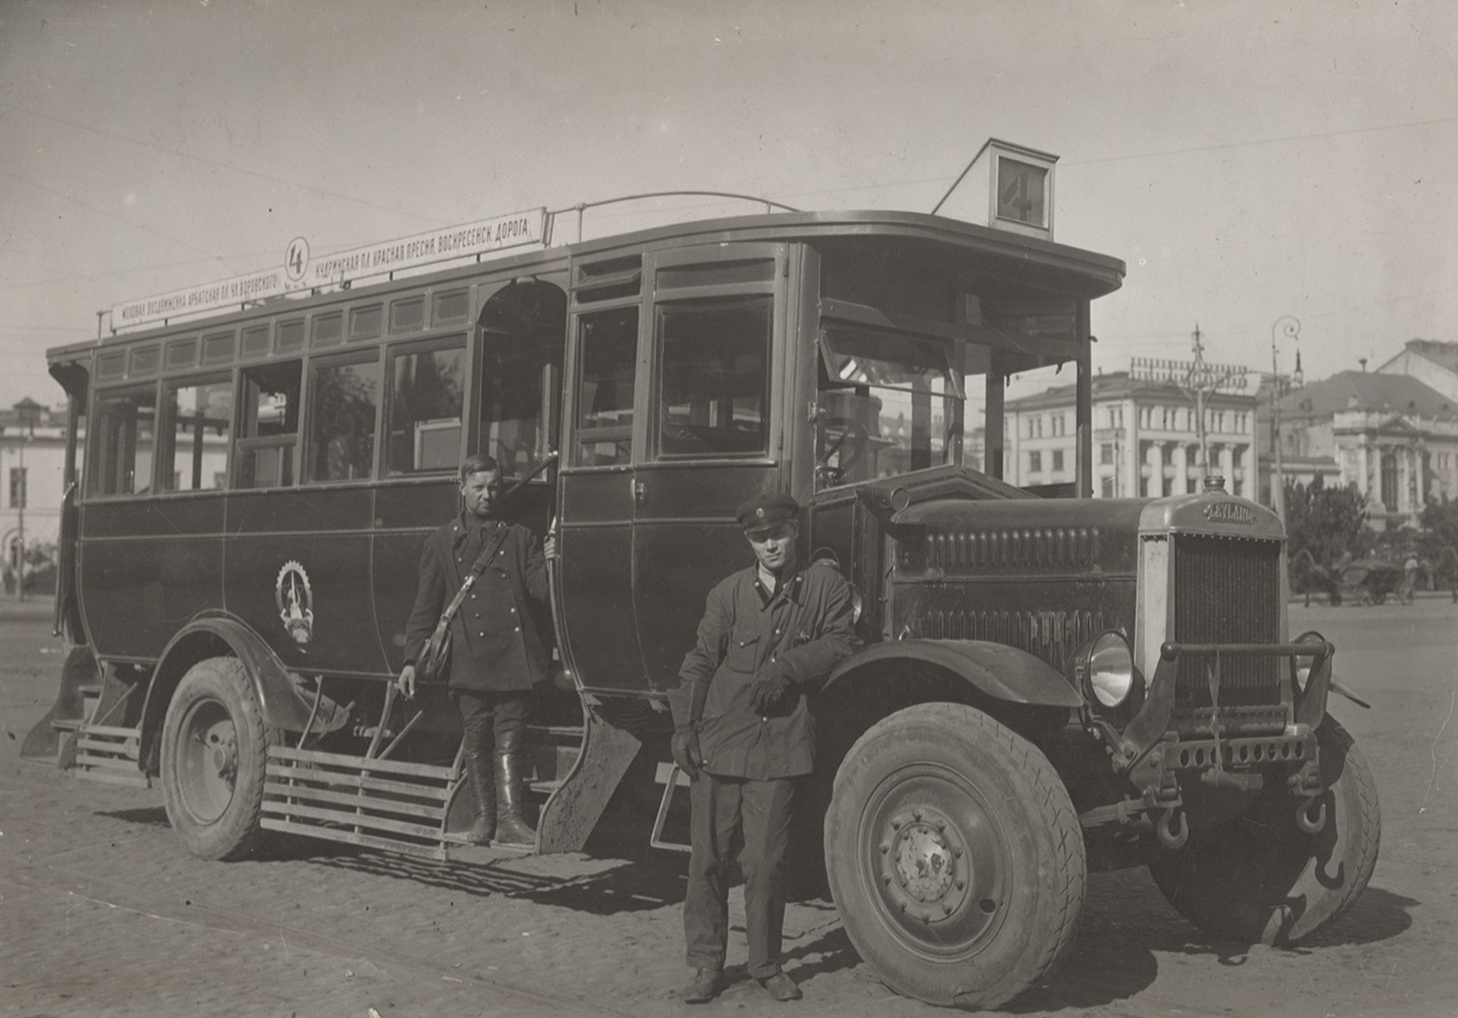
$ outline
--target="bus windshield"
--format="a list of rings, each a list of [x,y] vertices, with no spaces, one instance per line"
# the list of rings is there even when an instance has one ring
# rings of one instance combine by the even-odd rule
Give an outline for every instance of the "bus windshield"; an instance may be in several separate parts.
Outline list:
[[[820,333],[819,390],[817,400],[817,488],[887,477],[938,465],[960,463],[963,395],[958,345],[944,339],[911,335],[847,323],[826,322]]]

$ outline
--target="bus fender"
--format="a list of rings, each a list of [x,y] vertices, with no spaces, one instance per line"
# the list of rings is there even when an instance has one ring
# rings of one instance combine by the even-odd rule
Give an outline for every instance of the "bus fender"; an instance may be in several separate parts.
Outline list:
[[[150,683],[143,709],[139,754],[146,770],[155,771],[157,743],[172,695],[184,675],[195,663],[211,657],[230,656],[238,658],[244,665],[257,695],[263,720],[268,726],[299,732],[310,726],[312,696],[306,697],[296,678],[253,628],[229,616],[204,616],[193,620],[172,638],[163,650]],[[348,721],[348,714],[324,696],[311,727],[316,732],[334,731]]]
[[[912,664],[931,667],[958,676],[987,697],[1011,703],[1064,708],[1078,708],[1084,705],[1083,697],[1058,670],[1028,652],[1000,643],[977,640],[912,639],[877,643],[841,662],[826,681],[826,690],[845,678],[883,669],[888,665]]]

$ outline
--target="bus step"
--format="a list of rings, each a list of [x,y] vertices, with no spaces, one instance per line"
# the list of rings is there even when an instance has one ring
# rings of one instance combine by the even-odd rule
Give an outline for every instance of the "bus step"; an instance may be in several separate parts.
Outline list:
[[[447,813],[456,780],[452,767],[270,746],[266,765],[261,827],[308,837],[446,860],[448,842],[455,840],[446,834]]]
[[[78,722],[75,729],[75,746],[76,752],[73,768],[79,778],[134,787],[150,788],[150,778],[139,770],[140,729],[95,725]]]

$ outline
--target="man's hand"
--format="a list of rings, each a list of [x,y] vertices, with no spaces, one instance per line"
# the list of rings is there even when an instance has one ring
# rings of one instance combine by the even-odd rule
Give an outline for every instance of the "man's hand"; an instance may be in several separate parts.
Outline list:
[[[702,756],[699,745],[696,731],[691,727],[676,729],[671,740],[671,750],[673,758],[678,767],[692,779],[697,777]]]
[[[413,663],[406,663],[396,681],[396,686],[399,692],[408,700],[413,699],[415,694],[415,667]]]
[[[792,683],[790,679],[781,673],[771,672],[757,678],[750,688],[750,704],[755,713],[764,714],[773,708],[790,690]]]
[[[553,560],[557,558],[557,546],[555,533],[549,533],[544,542],[543,549],[544,557],[548,560]]]

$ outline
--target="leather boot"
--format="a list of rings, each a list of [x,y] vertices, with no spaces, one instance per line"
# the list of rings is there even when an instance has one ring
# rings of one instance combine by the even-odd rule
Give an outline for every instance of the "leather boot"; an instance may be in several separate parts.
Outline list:
[[[486,738],[481,736],[473,737],[468,732],[463,762],[472,788],[476,806],[476,817],[471,827],[465,834],[465,839],[469,844],[488,845],[495,836],[497,824],[497,797],[493,775],[491,746]]]
[[[495,769],[497,804],[497,842],[501,844],[521,845],[534,847],[536,843],[536,831],[523,819],[523,777],[521,767],[520,748],[524,731],[518,730],[504,733],[499,737],[495,758]]]

